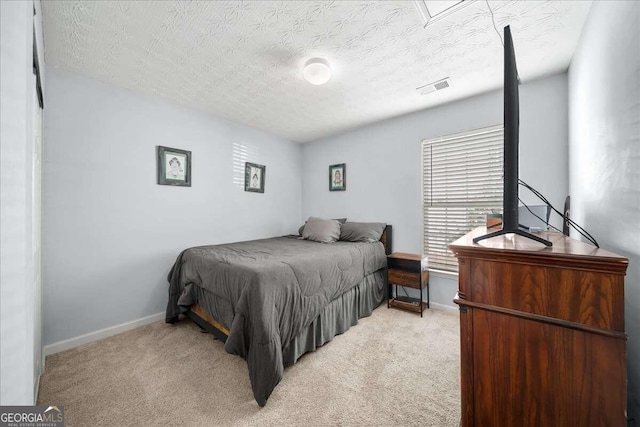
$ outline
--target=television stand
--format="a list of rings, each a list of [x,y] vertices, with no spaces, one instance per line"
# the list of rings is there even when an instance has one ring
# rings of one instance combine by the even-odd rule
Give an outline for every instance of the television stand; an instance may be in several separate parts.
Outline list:
[[[506,229],[502,229],[497,231],[481,236],[473,238],[473,243],[477,243],[482,240],[507,234],[511,233],[525,237],[543,244],[548,247],[552,246],[551,242],[540,237],[534,235],[525,231],[519,229],[511,230]]]
[[[483,226],[449,245],[459,262],[458,292],[454,301],[459,307],[461,426],[572,426],[591,427],[627,425],[627,362],[632,366],[631,358],[627,361],[626,352],[624,280],[630,260],[556,232],[541,232],[541,236],[553,242],[553,248],[537,250],[538,244],[524,239],[516,241],[501,236],[487,241],[482,245],[473,244],[472,239],[487,233]]]

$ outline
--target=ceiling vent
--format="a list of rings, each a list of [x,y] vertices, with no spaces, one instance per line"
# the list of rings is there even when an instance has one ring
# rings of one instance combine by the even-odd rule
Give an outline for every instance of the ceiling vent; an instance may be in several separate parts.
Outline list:
[[[447,78],[428,84],[424,86],[419,87],[416,89],[421,95],[425,95],[441,90],[451,87],[451,80],[447,76]]]

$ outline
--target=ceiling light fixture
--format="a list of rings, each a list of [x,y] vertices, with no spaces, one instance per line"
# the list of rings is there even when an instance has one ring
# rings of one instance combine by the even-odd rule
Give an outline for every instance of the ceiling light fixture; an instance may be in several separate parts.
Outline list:
[[[305,80],[309,83],[315,85],[322,85],[326,83],[330,80],[332,76],[332,72],[330,67],[328,61],[322,58],[312,58],[306,62],[303,71],[303,75]]]
[[[472,3],[475,0],[436,1],[432,0],[414,0],[415,5],[421,18],[424,23],[423,28],[438,21]]]

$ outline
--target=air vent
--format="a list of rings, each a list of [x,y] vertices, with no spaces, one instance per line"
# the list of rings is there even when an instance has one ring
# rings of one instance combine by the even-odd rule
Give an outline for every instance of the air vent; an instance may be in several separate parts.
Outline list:
[[[416,89],[421,95],[425,95],[441,90],[448,88],[451,84],[451,80],[447,76],[447,78],[425,85]]]

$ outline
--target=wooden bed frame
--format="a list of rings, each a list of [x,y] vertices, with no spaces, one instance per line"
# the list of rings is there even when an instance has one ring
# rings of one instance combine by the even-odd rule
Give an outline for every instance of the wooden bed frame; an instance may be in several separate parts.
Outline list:
[[[192,305],[185,315],[195,323],[202,329],[210,333],[225,343],[230,331],[210,316],[198,303]],[[392,225],[387,225],[384,230],[380,239],[384,247],[386,256],[392,253]]]

